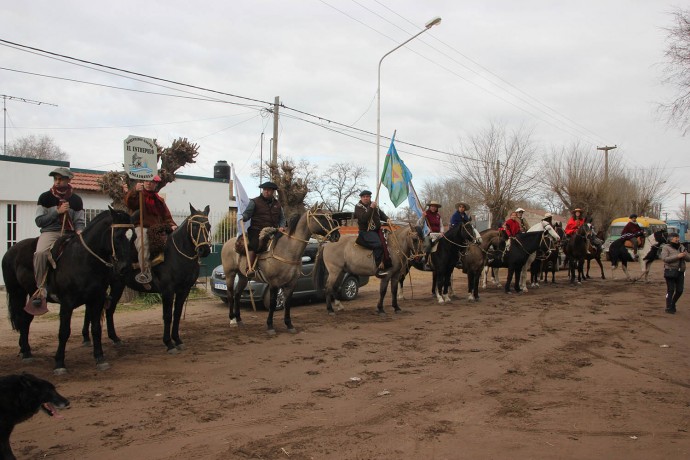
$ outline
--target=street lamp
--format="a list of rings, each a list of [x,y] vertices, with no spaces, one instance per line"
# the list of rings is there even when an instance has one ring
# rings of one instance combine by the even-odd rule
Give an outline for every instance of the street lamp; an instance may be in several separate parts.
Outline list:
[[[380,60],[378,66],[378,75],[377,98],[377,128],[376,139],[377,155],[376,160],[377,164],[376,171],[376,181],[379,181],[380,177],[380,103],[381,98],[380,96],[381,66],[383,59],[395,51],[436,25],[440,24],[442,18],[436,17],[425,24],[425,29],[422,30],[384,55]]]

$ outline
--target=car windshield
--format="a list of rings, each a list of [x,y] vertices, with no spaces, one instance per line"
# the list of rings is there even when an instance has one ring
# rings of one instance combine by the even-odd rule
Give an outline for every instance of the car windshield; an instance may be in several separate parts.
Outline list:
[[[623,228],[622,226],[611,226],[609,232],[610,230],[610,236],[613,236],[618,237],[621,235]]]

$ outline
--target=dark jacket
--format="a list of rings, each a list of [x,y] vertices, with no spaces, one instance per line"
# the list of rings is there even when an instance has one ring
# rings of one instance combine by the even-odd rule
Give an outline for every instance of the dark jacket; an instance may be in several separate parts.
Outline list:
[[[40,229],[40,233],[49,232],[60,232],[63,224],[63,219],[62,215],[58,214],[57,209],[60,203],[60,199],[51,193],[51,190],[43,193],[39,196],[35,222]],[[73,224],[75,231],[82,231],[85,227],[85,214],[82,199],[76,194],[73,193],[67,200],[69,204],[70,208],[68,212],[69,218]]]
[[[369,206],[365,206],[360,200],[355,206],[354,213],[354,218],[358,221],[359,232],[376,231],[380,229],[382,221],[387,222],[389,219],[387,215],[377,207],[373,208]]]
[[[284,213],[279,201],[275,198],[267,199],[260,195],[250,201],[242,215],[245,222],[251,219],[251,229],[262,229],[268,227],[286,227]]]

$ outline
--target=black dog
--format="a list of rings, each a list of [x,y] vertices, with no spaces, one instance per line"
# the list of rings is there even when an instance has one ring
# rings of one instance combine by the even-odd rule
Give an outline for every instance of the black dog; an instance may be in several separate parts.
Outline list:
[[[0,460],[11,460],[15,459],[9,443],[9,439],[15,425],[28,420],[41,409],[49,415],[54,417],[57,413],[56,408],[62,409],[69,406],[69,401],[58,393],[52,383],[29,374],[25,373],[21,375],[11,375],[0,378]]]

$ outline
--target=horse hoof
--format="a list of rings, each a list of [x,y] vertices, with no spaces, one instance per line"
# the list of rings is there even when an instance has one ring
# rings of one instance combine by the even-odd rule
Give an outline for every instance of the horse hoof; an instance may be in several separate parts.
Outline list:
[[[23,363],[29,363],[33,362],[34,358],[32,356],[28,356],[26,357],[22,356],[21,359]]]
[[[124,342],[120,339],[118,339],[113,341],[113,346],[117,348],[118,348],[124,345]]]
[[[275,336],[276,334],[276,333],[275,329],[268,329],[267,332],[267,334],[271,337]]]
[[[167,349],[167,353],[171,355],[177,355],[179,352],[180,351],[176,348],[174,347]]]
[[[185,344],[181,343],[175,346],[176,349],[180,351],[184,351],[186,349]]]
[[[394,311],[395,314],[399,314],[403,313],[402,309],[399,308]]]
[[[329,311],[327,312],[329,316],[336,316],[335,312],[333,311]]]
[[[54,374],[54,375],[58,376],[67,374],[67,369],[63,367],[59,368],[55,368],[53,372]]]
[[[296,328],[292,327],[290,328],[288,328],[287,331],[292,334],[297,334],[297,332]]]
[[[100,362],[102,363],[97,363],[96,367],[98,371],[104,371],[109,370],[111,366],[110,365],[108,362]]]
[[[386,315],[385,311],[379,311],[377,312],[378,316],[382,317],[386,317]]]
[[[90,347],[92,346],[92,342],[89,340],[84,340],[82,343],[82,347]]]

